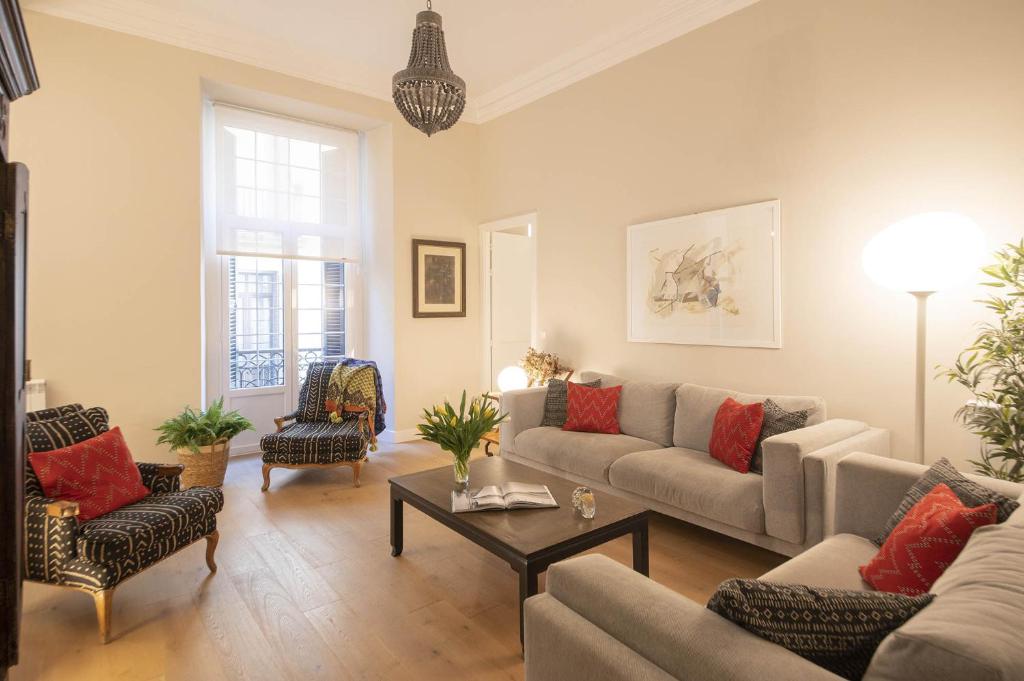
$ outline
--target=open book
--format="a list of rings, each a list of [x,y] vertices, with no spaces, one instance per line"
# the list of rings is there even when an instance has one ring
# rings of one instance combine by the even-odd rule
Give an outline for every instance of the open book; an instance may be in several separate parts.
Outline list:
[[[527,508],[559,507],[546,485],[509,482],[501,485],[493,485],[474,490],[452,492],[452,512],[457,513],[490,510],[507,510]]]

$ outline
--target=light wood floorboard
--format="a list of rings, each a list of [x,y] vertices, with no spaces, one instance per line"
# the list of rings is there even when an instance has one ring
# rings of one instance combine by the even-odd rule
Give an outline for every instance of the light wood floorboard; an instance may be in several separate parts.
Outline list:
[[[516,576],[505,563],[407,506],[404,554],[398,559],[390,557],[387,477],[451,463],[448,457],[431,444],[382,445],[362,471],[360,488],[352,487],[350,469],[307,471],[274,470],[270,492],[261,493],[260,462],[256,456],[232,458],[225,487],[226,505],[219,517],[218,575],[209,575],[203,559],[205,544],[201,541],[120,586],[115,596],[112,643],[99,644],[91,599],[84,594],[26,583],[21,664],[12,671],[11,680],[125,680],[210,681],[338,679],[385,679],[401,681],[457,678],[494,680],[523,679],[518,632]],[[651,524],[651,578],[702,603],[722,580],[736,576],[756,576],[783,562],[782,556],[658,515]],[[622,537],[597,550],[628,565],[631,560],[631,541]]]

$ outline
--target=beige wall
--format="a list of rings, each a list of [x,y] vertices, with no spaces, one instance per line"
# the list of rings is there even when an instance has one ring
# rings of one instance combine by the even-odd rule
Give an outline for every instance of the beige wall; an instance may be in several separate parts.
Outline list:
[[[465,124],[430,140],[404,123],[388,103],[171,46],[30,12],[25,19],[43,87],[37,93],[13,104],[12,156],[31,169],[28,344],[35,375],[47,379],[51,404],[74,400],[107,407],[139,457],[155,453],[153,427],[187,403],[198,405],[201,395],[201,216],[200,193],[201,79],[272,93],[393,123],[394,207],[393,262],[379,265],[393,268],[395,334],[393,366],[383,368],[394,377],[396,392],[391,414],[398,429],[413,427],[420,407],[479,383],[479,323],[476,317],[476,224],[477,126]],[[414,235],[469,241],[470,317],[453,320],[413,320],[411,316],[410,240]],[[387,207],[376,206],[376,214],[388,213]]]
[[[694,381],[746,390],[824,394],[833,415],[862,419],[894,430],[897,454],[911,456],[914,334],[913,298],[879,289],[863,274],[860,249],[874,233],[902,216],[926,210],[951,209],[971,215],[986,229],[992,245],[1021,236],[1024,217],[1024,77],[1024,4],[1016,0],[763,0],[757,4],[480,127],[482,219],[538,210],[540,327],[546,346],[577,365],[641,378]],[[774,350],[635,344],[625,342],[625,227],[632,223],[774,198],[782,199],[784,349]],[[951,361],[983,315],[970,300],[981,292],[969,286],[932,297],[928,365]],[[976,442],[954,423],[952,413],[968,394],[936,380],[929,384],[929,459],[945,455],[962,462],[976,454]]]

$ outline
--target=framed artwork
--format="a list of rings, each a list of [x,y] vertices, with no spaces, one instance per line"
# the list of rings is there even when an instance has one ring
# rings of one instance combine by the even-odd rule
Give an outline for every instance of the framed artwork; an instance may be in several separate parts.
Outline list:
[[[775,200],[629,226],[627,234],[627,338],[630,342],[644,342],[745,347],[781,348],[782,338],[781,322],[780,237],[780,202]]]
[[[466,317],[466,280],[465,243],[414,239],[412,243],[413,305],[413,317],[418,318],[445,317]]]

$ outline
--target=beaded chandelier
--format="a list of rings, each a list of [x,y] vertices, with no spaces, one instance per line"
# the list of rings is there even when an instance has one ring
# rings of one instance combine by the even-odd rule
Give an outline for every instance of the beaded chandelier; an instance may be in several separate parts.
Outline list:
[[[432,10],[430,0],[425,11],[418,12],[412,40],[411,52],[407,68],[393,75],[393,99],[398,109],[409,124],[430,136],[436,132],[446,130],[455,124],[464,110],[466,86],[463,79],[454,74],[449,63],[446,50],[441,16]]]

